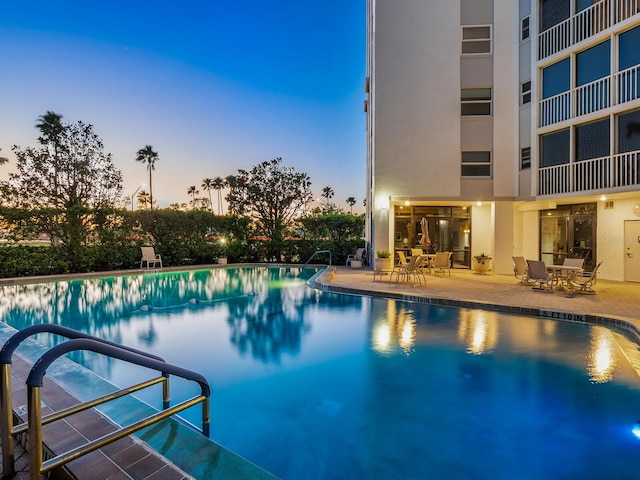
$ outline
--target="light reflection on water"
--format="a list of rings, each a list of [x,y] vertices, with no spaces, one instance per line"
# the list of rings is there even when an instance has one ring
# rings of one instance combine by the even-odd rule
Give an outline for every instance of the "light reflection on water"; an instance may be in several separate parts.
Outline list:
[[[631,425],[637,420],[640,395],[636,374],[620,352],[613,332],[599,327],[504,315],[495,312],[435,307],[374,298],[331,294],[307,288],[299,269],[263,267],[169,273],[1,288],[0,318],[18,329],[43,321],[58,323],[159,355],[170,362],[202,373],[212,383],[212,438],[284,479],[349,478],[521,478],[524,471],[532,478],[604,478],[614,472],[628,477],[638,468],[638,441],[629,439]],[[122,387],[149,377],[146,372],[95,354],[78,352],[77,360]],[[174,403],[195,393],[177,379],[171,383]],[[142,393],[140,398],[159,407],[159,395]],[[197,425],[200,412],[185,412],[185,418]],[[63,340],[42,334],[41,342],[57,343]],[[589,462],[575,461],[589,453]]]

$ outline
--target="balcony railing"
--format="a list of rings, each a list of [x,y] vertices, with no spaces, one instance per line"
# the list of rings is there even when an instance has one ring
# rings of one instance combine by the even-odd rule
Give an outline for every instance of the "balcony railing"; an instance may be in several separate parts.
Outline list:
[[[601,110],[605,108],[634,100],[640,98],[640,64],[614,74],[543,100],[539,101],[539,127],[543,127]]]
[[[640,13],[640,0],[601,0],[560,23],[538,34],[538,59],[541,60],[559,52],[596,34],[639,13]]]
[[[538,196],[557,195],[572,193],[584,193],[605,190],[609,192],[624,191],[630,188],[640,186],[640,151],[636,151],[554,166],[540,168],[538,174]]]

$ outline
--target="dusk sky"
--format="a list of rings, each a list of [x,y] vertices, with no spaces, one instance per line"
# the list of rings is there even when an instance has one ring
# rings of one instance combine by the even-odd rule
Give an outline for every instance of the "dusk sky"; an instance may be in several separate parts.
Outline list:
[[[334,203],[348,211],[347,197],[354,196],[361,212],[365,189],[365,115],[363,111],[365,68],[365,0],[325,0],[319,3],[301,0],[185,0],[180,2],[115,0],[101,2],[32,0],[24,2],[2,2],[0,9],[0,156],[8,157],[11,163],[0,167],[0,180],[16,167],[11,145],[36,146],[39,132],[35,127],[39,116],[50,110],[63,115],[63,123],[90,122],[125,178],[123,195],[131,195],[142,182],[148,182],[147,166],[135,161],[137,150],[151,144],[160,157],[153,175],[153,194],[160,207],[190,201],[186,190],[193,184],[199,189],[204,178],[224,177],[280,156],[284,164],[310,176],[314,198],[320,198],[324,186],[335,190]]]

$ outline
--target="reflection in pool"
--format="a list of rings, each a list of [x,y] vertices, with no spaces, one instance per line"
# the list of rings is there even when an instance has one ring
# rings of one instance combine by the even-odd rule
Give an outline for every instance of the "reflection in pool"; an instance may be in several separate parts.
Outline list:
[[[306,287],[305,281],[313,272],[283,266],[195,271],[4,287],[0,291],[0,318],[17,329],[43,321],[61,324],[160,355],[172,363],[204,373],[212,385],[212,438],[284,479],[392,479],[635,478],[640,467],[640,442],[631,432],[640,415],[640,391],[637,374],[619,348],[628,339],[602,327],[471,310],[412,304],[387,299],[331,294]],[[148,377],[148,373],[97,355],[79,352],[74,358],[119,386],[125,386]],[[192,386],[173,380],[174,402],[193,394]],[[198,409],[184,414],[188,422],[199,423]],[[159,402],[155,391],[140,396],[151,404]],[[46,343],[63,341],[44,334],[39,340]]]

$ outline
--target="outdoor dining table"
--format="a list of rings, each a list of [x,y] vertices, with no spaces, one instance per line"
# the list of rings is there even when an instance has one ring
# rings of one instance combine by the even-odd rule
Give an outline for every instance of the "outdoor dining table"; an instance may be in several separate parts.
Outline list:
[[[572,291],[574,287],[572,280],[582,275],[584,269],[581,267],[565,265],[546,265],[547,272],[551,274],[552,279],[551,283],[559,289]]]

